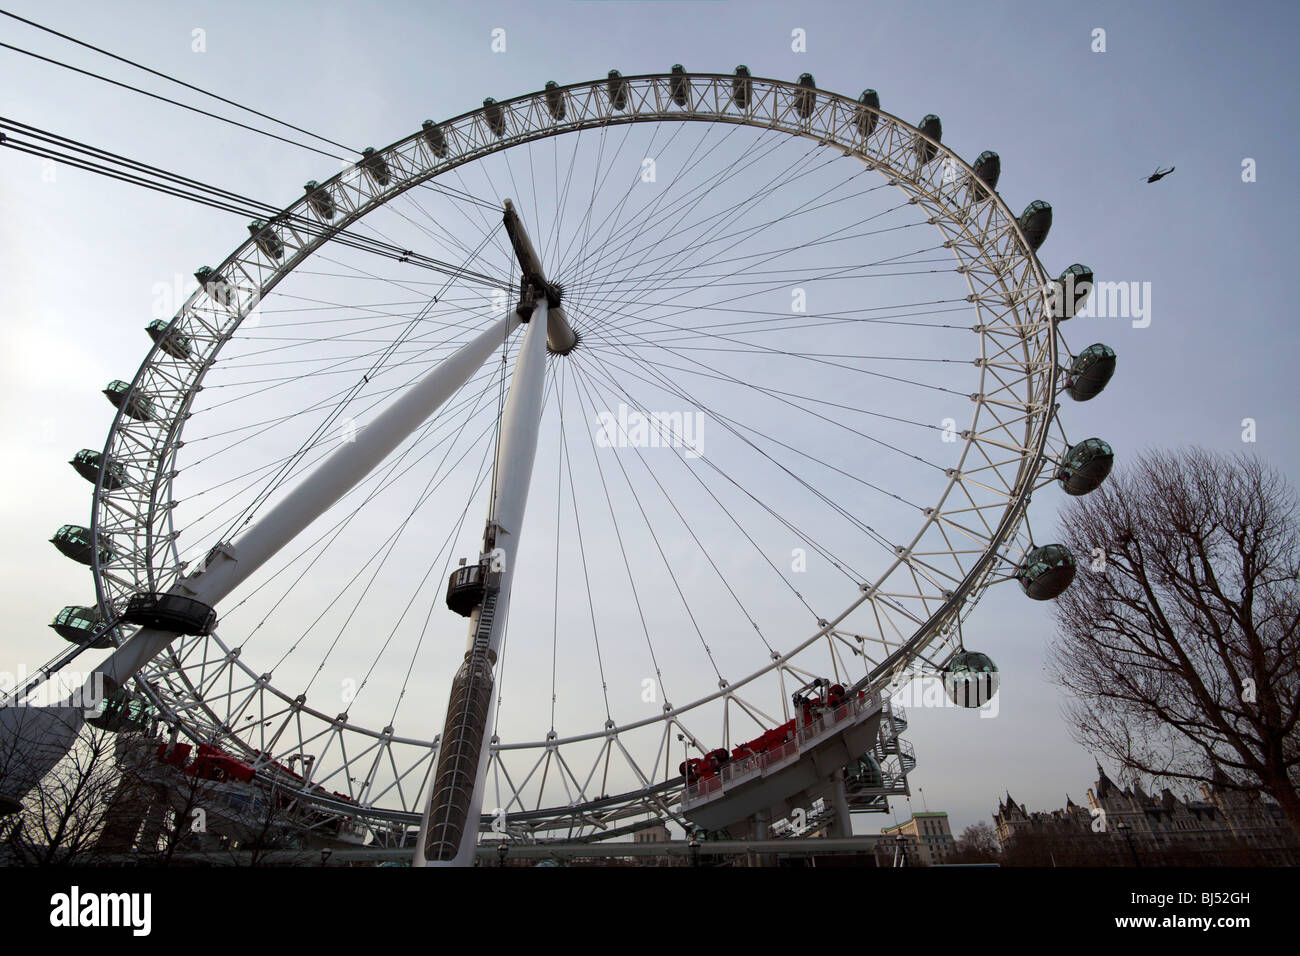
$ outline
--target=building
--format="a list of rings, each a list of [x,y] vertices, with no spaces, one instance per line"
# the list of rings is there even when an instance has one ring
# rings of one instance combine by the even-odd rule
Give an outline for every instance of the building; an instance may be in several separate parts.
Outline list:
[[[1019,840],[1022,848],[1036,842],[1047,851],[1055,863],[1087,858],[1098,863],[1104,855],[1138,863],[1148,856],[1153,863],[1210,864],[1226,862],[1255,862],[1271,865],[1300,865],[1300,856],[1294,835],[1280,807],[1262,797],[1235,789],[1220,770],[1212,784],[1201,786],[1201,800],[1178,798],[1166,787],[1158,796],[1147,794],[1138,782],[1126,789],[1113,783],[1099,764],[1097,782],[1087,791],[1087,807],[1076,804],[1067,796],[1064,809],[1030,812],[1008,794],[993,816],[999,843],[1005,853]]]
[[[1046,856],[1051,863],[1075,863],[1097,853],[1098,844],[1092,829],[1093,818],[1089,810],[1079,806],[1067,795],[1065,807],[1058,810],[1029,812],[1023,804],[1017,804],[1008,792],[1005,801],[1001,801],[994,818],[998,843],[1004,854],[1009,853],[1018,839],[1021,851],[1030,843],[1051,844]],[[1118,852],[1120,848],[1109,843],[1105,845],[1106,852]]]
[[[632,837],[635,843],[659,843],[671,841],[671,835],[667,827],[661,824],[656,825],[637,830]]]
[[[954,850],[955,841],[950,829],[946,812],[919,812],[912,815],[910,820],[881,829],[882,834],[895,837],[902,836],[908,839],[909,854],[915,854],[914,863],[927,866],[943,864]]]

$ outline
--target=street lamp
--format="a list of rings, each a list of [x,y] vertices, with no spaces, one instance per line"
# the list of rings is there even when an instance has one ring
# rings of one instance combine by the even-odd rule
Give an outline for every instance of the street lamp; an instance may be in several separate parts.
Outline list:
[[[1116,828],[1123,836],[1133,857],[1135,867],[1140,867],[1141,865],[1132,840],[1131,830],[1131,826],[1122,820],[1118,823]]]

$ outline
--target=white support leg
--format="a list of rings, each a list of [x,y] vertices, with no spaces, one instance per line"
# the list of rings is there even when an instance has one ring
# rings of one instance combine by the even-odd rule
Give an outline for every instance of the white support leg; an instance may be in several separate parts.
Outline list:
[[[219,543],[202,566],[177,583],[173,591],[215,606],[374,469],[445,402],[499,348],[520,320],[513,310],[503,320],[462,347],[427,374],[326,459],[286,496],[231,543]],[[67,752],[84,721],[83,706],[72,698],[57,705],[40,707],[11,706],[0,710],[0,814],[14,807]],[[177,637],[175,633],[142,628],[97,668],[86,687],[97,686],[100,673],[108,690],[122,685]],[[95,698],[88,691],[73,696],[78,702]]]
[[[446,719],[414,857],[414,866],[471,866],[476,851],[496,697],[493,673],[503,637],[535,455],[542,409],[547,337],[547,302],[542,298],[536,304],[518,356],[502,420],[497,459],[495,492],[489,510],[485,547],[501,574],[499,590],[489,593],[470,618],[469,643],[463,665],[453,681]]]

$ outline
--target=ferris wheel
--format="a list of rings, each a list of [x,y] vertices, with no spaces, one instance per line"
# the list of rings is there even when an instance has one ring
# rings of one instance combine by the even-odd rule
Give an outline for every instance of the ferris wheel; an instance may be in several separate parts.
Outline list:
[[[654,822],[769,836],[780,812],[817,798],[844,831],[847,812],[874,804],[909,766],[888,694],[917,673],[944,675],[954,701],[975,707],[996,690],[996,665],[964,644],[962,623],[991,585],[1015,580],[1031,600],[1051,599],[1071,583],[1076,559],[1062,546],[1034,541],[1025,509],[1043,487],[1083,495],[1106,479],[1114,454],[1100,438],[1069,442],[1056,415],[1061,396],[1090,400],[1114,374],[1115,352],[1099,342],[1072,354],[1059,333],[1091,288],[1092,270],[1076,263],[1051,279],[1036,255],[1051,226],[1051,206],[1037,200],[1015,216],[997,192],[1001,159],[987,151],[969,165],[944,145],[938,116],[911,125],[883,111],[874,89],[854,99],[818,89],[808,73],[793,83],[735,74],[697,74],[672,72],[557,86],[434,122],[316,182],[212,268],[175,315],[148,324],[152,346],[134,377],[104,390],[117,412],[103,451],[81,450],[71,464],[95,486],[91,524],[61,527],[54,545],[93,570],[95,600],[63,608],[53,627],[78,650],[113,648],[100,670],[112,692],[99,725],[122,730],[157,722],[260,775],[387,841],[416,841],[417,863],[467,863],[482,828],[513,839],[614,838]],[[33,752],[65,747],[76,721],[27,721]],[[0,781],[11,802],[34,783],[29,772]],[[6,707],[0,729],[20,732]]]

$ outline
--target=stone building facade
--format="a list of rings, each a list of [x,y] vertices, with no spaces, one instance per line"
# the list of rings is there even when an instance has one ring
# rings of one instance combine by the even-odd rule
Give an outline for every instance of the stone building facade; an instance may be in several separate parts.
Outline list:
[[[1165,787],[1159,795],[1147,794],[1139,784],[1123,789],[1112,781],[1098,764],[1096,784],[1087,791],[1086,806],[1075,804],[1068,796],[1063,809],[1030,812],[1008,794],[993,816],[999,842],[1005,854],[1020,837],[1022,846],[1035,841],[1058,849],[1066,856],[1115,854],[1119,861],[1147,865],[1142,861],[1191,863],[1256,862],[1267,865],[1300,865],[1300,849],[1280,807],[1260,796],[1235,790],[1221,773],[1212,784],[1201,785],[1201,799],[1181,799]]]
[[[917,812],[908,820],[889,827],[882,828],[882,834],[893,837],[902,836],[908,838],[909,854],[914,854],[913,864],[930,866],[944,864],[954,849],[955,841],[945,812]]]

